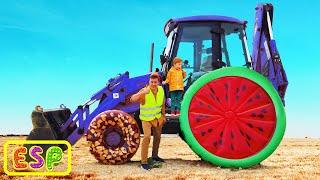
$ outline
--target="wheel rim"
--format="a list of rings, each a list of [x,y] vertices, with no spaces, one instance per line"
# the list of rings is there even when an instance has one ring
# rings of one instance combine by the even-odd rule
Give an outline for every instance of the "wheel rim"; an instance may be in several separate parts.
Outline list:
[[[225,167],[245,168],[250,167],[261,162],[273,153],[280,143],[284,135],[286,124],[286,120],[284,108],[281,99],[276,91],[270,81],[260,74],[252,70],[241,67],[229,67],[223,68],[208,73],[202,76],[189,87],[184,96],[181,107],[180,123],[180,127],[185,140],[192,150],[204,160],[211,162],[213,164]],[[225,155],[225,157],[216,155],[201,145],[201,141],[198,141],[192,130],[194,125],[189,120],[189,110],[193,98],[201,88],[212,81],[226,76],[229,77],[240,77],[250,80],[263,88],[273,102],[276,119],[274,131],[271,138],[269,141],[261,151],[253,152],[249,154],[236,155],[232,157]],[[233,115],[225,112],[223,115],[232,119]],[[205,99],[211,98],[210,93],[206,93]],[[209,141],[205,141],[214,146],[212,139]],[[244,106],[240,109],[243,110],[249,107]],[[194,122],[197,122],[194,116]],[[208,131],[214,131],[208,129]],[[269,131],[264,131],[267,132],[272,133]],[[260,130],[256,128],[256,130]]]
[[[232,159],[238,159],[251,156],[262,150],[270,141],[274,132],[276,123],[276,116],[274,106],[270,97],[264,89],[256,83],[243,77],[227,76],[213,80],[198,90],[192,99],[189,108],[189,115],[188,117],[191,129],[193,134],[200,144],[208,151],[220,157]]]
[[[123,138],[123,134],[121,129],[117,127],[110,127],[105,130],[103,140],[104,140],[104,144],[106,148],[114,148],[121,147],[123,144],[124,143]]]

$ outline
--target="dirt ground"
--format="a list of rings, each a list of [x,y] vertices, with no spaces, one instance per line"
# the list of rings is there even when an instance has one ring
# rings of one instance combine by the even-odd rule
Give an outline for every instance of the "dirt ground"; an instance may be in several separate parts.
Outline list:
[[[300,139],[284,139],[276,151],[268,158],[259,165],[248,169],[224,169],[210,164],[206,162],[201,161],[199,157],[193,153],[186,143],[177,136],[167,136],[162,138],[159,155],[165,159],[166,163],[160,168],[156,168],[149,171],[144,171],[139,168],[140,149],[129,163],[121,165],[107,165],[99,164],[90,153],[86,140],[83,138],[72,148],[72,174],[59,179],[280,179],[320,179],[320,139],[312,139],[308,138]],[[3,171],[3,145],[6,140],[17,139],[23,139],[26,137],[20,136],[13,137],[0,137],[0,143],[1,147],[0,152],[1,156],[0,165],[0,179],[26,179],[26,177],[9,177]],[[57,177],[28,177],[31,179],[53,179]]]

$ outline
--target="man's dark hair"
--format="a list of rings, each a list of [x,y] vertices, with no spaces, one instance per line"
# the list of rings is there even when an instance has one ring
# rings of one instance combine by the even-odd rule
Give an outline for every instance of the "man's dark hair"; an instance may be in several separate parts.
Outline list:
[[[155,72],[150,75],[150,79],[158,79],[160,82],[160,75],[159,77],[158,73]]]

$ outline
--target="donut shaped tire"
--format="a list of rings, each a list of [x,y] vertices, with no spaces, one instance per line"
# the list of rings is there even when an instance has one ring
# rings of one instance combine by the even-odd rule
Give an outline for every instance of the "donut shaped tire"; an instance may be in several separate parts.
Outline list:
[[[122,164],[130,160],[137,150],[139,146],[140,142],[140,132],[136,121],[128,114],[122,111],[116,110],[108,110],[97,115],[91,123],[88,130],[87,136],[87,140],[89,144],[90,151],[99,162],[105,164]]]

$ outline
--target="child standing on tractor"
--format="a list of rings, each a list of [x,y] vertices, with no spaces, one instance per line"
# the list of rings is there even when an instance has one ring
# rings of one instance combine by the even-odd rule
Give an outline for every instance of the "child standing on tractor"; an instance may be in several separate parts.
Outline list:
[[[184,84],[183,80],[186,76],[186,72],[182,69],[182,59],[178,57],[175,57],[173,60],[172,64],[173,64],[168,73],[166,77],[166,80],[162,83],[164,84],[168,84],[169,86],[169,95],[171,99],[171,115],[179,115],[180,113],[181,102],[182,100],[184,88]]]

